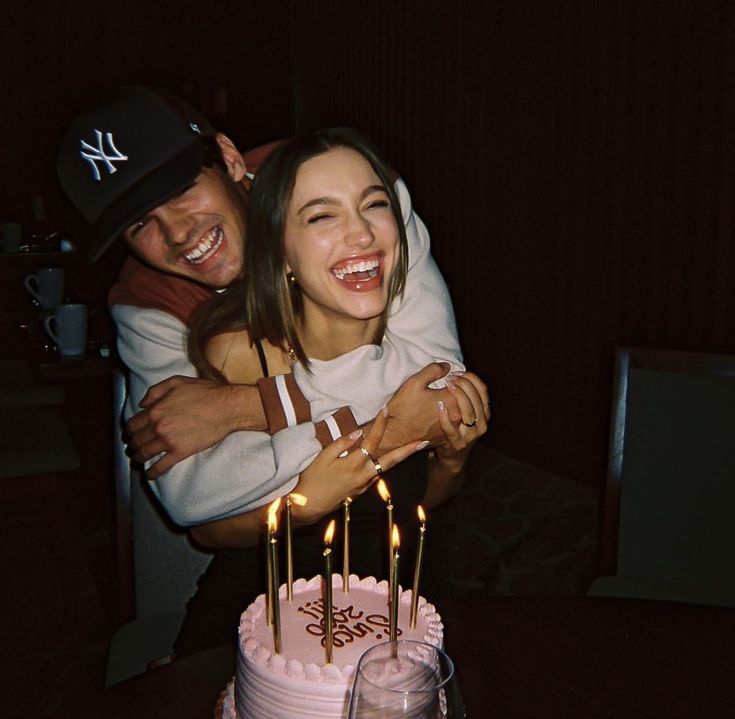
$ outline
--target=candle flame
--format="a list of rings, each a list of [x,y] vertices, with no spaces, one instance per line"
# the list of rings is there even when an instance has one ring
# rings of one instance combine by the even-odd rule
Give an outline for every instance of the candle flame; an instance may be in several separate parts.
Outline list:
[[[267,523],[269,531],[275,532],[277,528],[277,513],[281,502],[281,498],[278,498],[269,506],[267,514]]]
[[[417,510],[418,518],[421,523],[425,523],[426,521],[426,516],[423,507],[420,505],[418,505]]]
[[[392,530],[392,546],[395,550],[400,546],[400,540],[398,528],[396,524],[394,524]]]
[[[383,479],[379,479],[377,483],[377,490],[384,502],[390,502],[391,498],[389,491],[385,482]]]
[[[335,527],[335,521],[333,518],[330,522],[326,530],[324,537],[324,541],[325,545],[330,545],[332,541],[334,533]]]
[[[289,493],[288,498],[292,503],[300,506],[304,506],[307,504],[308,500],[306,496],[296,493]]]

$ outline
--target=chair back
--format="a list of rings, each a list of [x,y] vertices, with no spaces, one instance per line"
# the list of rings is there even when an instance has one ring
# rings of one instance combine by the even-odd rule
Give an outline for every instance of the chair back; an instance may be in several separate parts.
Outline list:
[[[735,606],[735,372],[735,357],[730,356],[622,347],[616,350],[608,476],[603,506],[599,552],[600,578],[593,583],[590,594],[652,598]]]

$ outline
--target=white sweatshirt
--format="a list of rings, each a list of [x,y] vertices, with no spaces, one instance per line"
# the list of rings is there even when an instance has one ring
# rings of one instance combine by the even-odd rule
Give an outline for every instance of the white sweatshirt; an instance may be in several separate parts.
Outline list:
[[[293,376],[311,405],[309,414],[318,424],[306,420],[273,432],[236,431],[211,448],[180,462],[149,485],[173,520],[179,526],[188,526],[253,510],[294,489],[299,474],[331,439],[374,417],[389,398],[406,378],[436,359],[450,362],[453,369],[462,368],[454,316],[447,288],[431,256],[427,229],[412,210],[410,196],[402,180],[397,180],[396,187],[406,225],[409,249],[409,268],[404,296],[393,307],[383,347],[367,346],[329,362],[313,362],[311,379],[298,365]],[[186,352],[187,327],[182,318],[163,308],[175,303],[196,304],[203,288],[179,278],[167,302],[149,307],[144,300],[112,304],[111,311],[118,328],[118,353],[130,371],[126,419],[138,411],[140,401],[150,386],[174,375],[197,376]],[[190,286],[192,297],[182,297],[182,288]],[[158,292],[167,292],[159,281]],[[131,297],[137,288],[128,287]],[[348,405],[355,413],[343,409]],[[154,270],[144,270],[159,276]]]

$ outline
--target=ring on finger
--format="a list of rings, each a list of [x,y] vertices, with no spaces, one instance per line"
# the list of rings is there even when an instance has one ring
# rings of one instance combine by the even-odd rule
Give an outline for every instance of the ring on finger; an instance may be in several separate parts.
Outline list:
[[[372,463],[374,467],[375,471],[377,475],[382,475],[384,470],[380,462],[369,453],[368,450],[363,447],[360,447],[360,452],[366,456]]]
[[[462,424],[466,427],[470,428],[475,426],[477,423],[477,418],[474,418],[471,422],[467,422],[463,420],[462,419]]]

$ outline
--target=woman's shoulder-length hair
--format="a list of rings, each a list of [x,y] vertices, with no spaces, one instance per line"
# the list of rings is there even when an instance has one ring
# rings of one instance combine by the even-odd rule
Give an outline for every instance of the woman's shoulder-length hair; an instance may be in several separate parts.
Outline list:
[[[264,340],[291,351],[308,369],[308,360],[296,333],[296,321],[301,311],[301,290],[288,280],[284,250],[284,236],[288,208],[299,167],[309,159],[339,147],[355,150],[367,160],[387,193],[396,222],[399,238],[399,260],[390,279],[386,307],[374,343],[382,340],[390,305],[403,293],[408,265],[408,252],[405,226],[398,197],[394,186],[397,176],[383,160],[373,144],[354,129],[343,127],[335,127],[300,134],[276,147],[259,168],[249,193],[246,229],[244,278],[217,297],[196,317],[190,336],[190,355],[201,375],[222,381],[222,375],[206,361],[204,350],[207,342],[216,334],[237,329],[247,329],[251,342]]]

